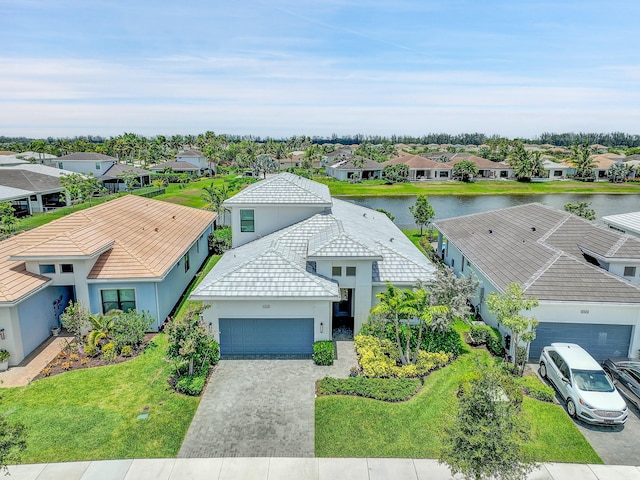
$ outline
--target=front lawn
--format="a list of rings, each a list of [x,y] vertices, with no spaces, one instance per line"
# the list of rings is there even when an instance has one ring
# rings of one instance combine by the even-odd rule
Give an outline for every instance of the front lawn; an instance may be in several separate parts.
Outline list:
[[[76,371],[36,381],[28,386],[0,390],[0,413],[6,415],[9,422],[23,422],[28,428],[27,448],[22,458],[23,463],[35,463],[126,458],[175,457],[178,451],[198,405],[199,398],[179,395],[166,383],[172,367],[162,359],[166,355],[167,341],[164,334],[158,334],[143,353],[130,361],[116,365]],[[137,419],[138,415],[148,413],[148,419]]]
[[[376,457],[437,458],[441,447],[441,437],[444,426],[455,402],[458,385],[465,374],[474,369],[476,356],[489,356],[485,350],[476,350],[461,356],[448,366],[429,375],[421,391],[408,402],[388,403],[364,398],[341,396],[317,397],[315,405],[315,452],[317,457]],[[526,398],[524,404],[524,413],[533,426],[532,439],[528,445],[537,460],[547,462],[603,463],[599,457],[560,406]]]

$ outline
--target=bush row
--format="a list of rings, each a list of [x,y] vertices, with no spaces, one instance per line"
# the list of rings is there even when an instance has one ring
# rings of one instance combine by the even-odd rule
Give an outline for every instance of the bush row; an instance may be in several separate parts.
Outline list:
[[[486,325],[480,324],[478,325],[471,325],[469,333],[471,344],[475,346],[482,345],[486,345],[490,352],[497,356],[501,356],[503,351],[502,336],[498,329]]]
[[[358,360],[364,376],[379,378],[404,378],[425,376],[432,370],[446,365],[452,358],[450,354],[443,352],[428,352],[421,350],[418,353],[417,363],[399,366],[399,355],[396,345],[388,339],[380,339],[366,335],[357,335],[354,340]]]
[[[318,394],[325,395],[352,395],[392,402],[409,400],[420,388],[422,384],[421,380],[415,378],[387,379],[360,377],[352,377],[344,379],[326,377],[319,381],[318,380],[317,389]]]
[[[312,358],[316,365],[332,365],[334,361],[335,356],[335,352],[334,343],[331,341],[318,341],[313,343],[313,351]]]

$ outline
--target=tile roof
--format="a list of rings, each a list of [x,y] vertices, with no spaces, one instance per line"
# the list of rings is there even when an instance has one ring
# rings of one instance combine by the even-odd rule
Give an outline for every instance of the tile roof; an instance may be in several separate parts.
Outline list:
[[[494,211],[437,221],[433,225],[480,271],[500,290],[504,290],[512,282],[519,282],[528,294],[536,295],[540,300],[618,302],[640,302],[640,288],[619,277],[589,263],[582,252],[587,251],[606,258],[631,258],[640,259],[640,240],[604,228],[568,213],[534,203]]]
[[[27,197],[33,193],[32,191],[20,189],[8,186],[0,185],[0,201],[2,201]]]
[[[9,167],[14,169],[19,170],[29,171],[58,178],[65,175],[83,175],[69,170],[61,169],[49,166],[40,164],[35,164],[28,163]]]
[[[90,152],[76,152],[64,156],[58,157],[57,161],[112,161],[117,163],[118,159],[114,157],[100,153]]]
[[[116,279],[158,279],[164,277],[194,242],[215,219],[215,213],[131,195],[127,195],[94,207],[77,212],[0,242],[0,302],[13,302],[47,282],[48,278],[26,272],[23,261],[28,258],[58,258],[99,256],[87,278],[95,280]]]
[[[606,216],[602,217],[601,219],[605,224],[610,225],[627,230],[631,230],[639,234],[640,234],[640,211],[634,212],[622,214]]]
[[[403,155],[383,163],[383,166],[401,164],[405,164],[414,169],[434,169],[451,170],[452,166],[447,163],[437,161],[432,158],[427,158],[423,156],[415,155]]]
[[[332,199],[327,186],[289,173],[282,173],[250,185],[223,203],[228,206],[234,206],[264,204],[286,204],[331,206]]]
[[[14,167],[5,167],[0,169],[0,185],[2,185],[33,192],[43,192],[53,190],[62,189],[59,178],[48,174],[44,174],[33,171],[20,169],[21,165]]]
[[[160,171],[169,168],[176,172],[183,171],[197,171],[201,168],[189,162],[168,161],[160,164],[153,165],[150,169],[155,172]]]
[[[196,299],[237,297],[322,298],[335,300],[339,298],[338,283],[307,270],[307,260],[326,258],[370,259],[374,261],[373,283],[388,281],[400,284],[412,285],[417,279],[428,280],[434,276],[435,268],[428,260],[388,218],[385,214],[341,200],[334,199],[331,211],[315,215],[305,220],[227,252],[191,295]]]
[[[152,172],[148,170],[141,168],[123,164],[117,163],[110,167],[107,171],[99,177],[102,180],[118,179],[122,175],[129,172],[133,172],[138,174],[140,176],[150,175]]]
[[[341,159],[327,166],[327,167],[332,168],[338,170],[378,170],[382,170],[385,166],[381,163],[379,163],[369,159],[363,159],[364,163],[362,167],[356,166],[354,163],[354,156],[349,158]]]
[[[176,158],[185,157],[204,157],[204,154],[198,150],[194,149],[191,149],[186,151],[180,152],[176,155]]]

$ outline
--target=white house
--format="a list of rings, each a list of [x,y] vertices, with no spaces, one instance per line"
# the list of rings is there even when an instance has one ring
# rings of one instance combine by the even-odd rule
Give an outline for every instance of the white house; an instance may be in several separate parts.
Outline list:
[[[606,224],[610,229],[633,236],[640,237],[640,211],[639,212],[635,212],[601,217],[602,222]]]
[[[457,275],[474,275],[481,282],[475,302],[478,311],[487,323],[501,328],[504,334],[509,334],[488,310],[485,299],[490,292],[504,292],[509,284],[516,282],[522,286],[526,294],[539,299],[539,306],[530,313],[540,321],[536,337],[530,348],[530,358],[538,358],[542,348],[552,342],[571,342],[580,344],[598,360],[611,356],[635,356],[640,346],[640,240],[602,227],[573,215],[535,203],[500,210],[437,221],[433,224],[439,230],[438,251]]]
[[[340,326],[358,333],[379,293],[385,289],[387,281],[399,287],[411,287],[418,279],[427,281],[433,278],[435,268],[427,259],[383,213],[331,198],[327,186],[287,173],[282,173],[250,186],[223,204],[231,211],[234,248],[226,253],[191,295],[192,300],[200,300],[212,307],[204,311],[204,318],[220,342],[222,355],[273,354],[311,354],[313,341],[332,339],[333,329]]]
[[[77,173],[87,174],[92,174],[96,177],[100,177],[115,164],[119,162],[116,158],[104,154],[92,152],[77,152],[62,156],[52,160],[52,165],[56,165],[61,169]]]

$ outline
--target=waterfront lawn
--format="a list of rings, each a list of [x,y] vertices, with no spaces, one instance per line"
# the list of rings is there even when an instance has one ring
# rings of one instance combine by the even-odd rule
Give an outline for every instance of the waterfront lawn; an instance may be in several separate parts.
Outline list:
[[[127,362],[115,365],[74,371],[36,381],[27,386],[1,390],[0,414],[5,415],[9,422],[22,422],[28,429],[27,448],[22,457],[23,463],[37,463],[130,458],[172,457],[176,456],[199,402],[199,397],[189,397],[176,393],[167,382],[172,366],[162,360],[168,346],[165,334],[158,334],[142,354]],[[138,419],[138,414],[148,413],[148,419]]]
[[[580,182],[571,180],[527,183],[514,181],[480,181],[468,183],[454,181],[442,182],[417,182],[388,185],[378,180],[369,180],[358,183],[343,182],[327,177],[318,177],[314,179],[329,186],[332,195],[358,196],[357,195],[369,196],[384,195],[388,196],[425,194],[430,195],[506,195],[578,193],[587,194],[595,193],[610,194],[640,194],[640,182],[619,183],[603,182]]]
[[[317,457],[390,457],[413,458],[438,458],[442,443],[443,428],[448,421],[461,379],[474,368],[476,356],[489,356],[485,350],[475,350],[461,356],[450,365],[428,376],[422,389],[408,402],[390,403],[349,396],[325,396],[315,399],[315,452]],[[532,425],[532,437],[527,446],[537,460],[544,462],[602,463],[600,458],[560,406],[526,398],[523,404],[523,413]]]

